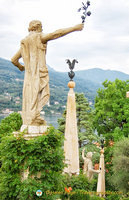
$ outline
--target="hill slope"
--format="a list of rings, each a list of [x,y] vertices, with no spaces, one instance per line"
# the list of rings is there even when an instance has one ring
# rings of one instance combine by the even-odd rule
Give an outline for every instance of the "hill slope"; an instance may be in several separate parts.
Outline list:
[[[99,84],[101,84],[107,79],[111,81],[114,81],[116,78],[120,80],[129,80],[129,75],[119,71],[109,70],[105,70],[97,68],[95,68],[91,69],[78,71],[76,72],[76,76],[80,78],[84,78],[85,76],[85,79],[93,82]]]
[[[4,109],[9,108],[16,111],[21,110],[22,98],[22,91],[24,75],[24,72],[19,71],[14,65],[12,65],[10,61],[0,58],[0,113]],[[75,73],[75,77],[74,79],[76,83],[75,92],[83,92],[88,99],[90,101],[94,102],[94,98],[96,94],[97,88],[102,87],[101,83],[106,79],[113,81],[117,78],[123,80],[125,80],[129,79],[129,75],[123,73],[118,71],[104,70],[96,68],[87,70],[80,71],[76,71]],[[55,70],[48,66],[49,71],[50,83],[50,91],[51,95],[50,100],[51,109],[47,106],[45,107],[45,111],[49,112],[53,110],[53,111],[60,112],[64,109],[64,105],[66,105],[66,101],[67,97],[68,89],[67,85],[69,81],[68,73],[64,73],[55,71]]]

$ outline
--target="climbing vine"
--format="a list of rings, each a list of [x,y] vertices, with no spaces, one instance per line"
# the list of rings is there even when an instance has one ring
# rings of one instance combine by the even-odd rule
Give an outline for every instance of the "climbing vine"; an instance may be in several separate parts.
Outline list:
[[[46,135],[44,135],[28,141],[23,138],[23,136],[16,137],[10,136],[3,137],[0,146],[0,152],[1,161],[2,165],[0,171],[0,194],[1,200],[6,200],[6,199],[10,200],[35,199],[40,199],[36,196],[36,192],[39,188],[43,191],[43,195],[39,198],[44,200],[47,190],[57,191],[60,190],[61,184],[62,171],[64,167],[63,159],[64,160],[62,145],[63,137],[61,133],[52,127],[51,127]],[[29,169],[28,179],[22,181],[22,175],[24,171]],[[40,174],[40,176],[37,175]],[[46,198],[49,199],[49,197]]]

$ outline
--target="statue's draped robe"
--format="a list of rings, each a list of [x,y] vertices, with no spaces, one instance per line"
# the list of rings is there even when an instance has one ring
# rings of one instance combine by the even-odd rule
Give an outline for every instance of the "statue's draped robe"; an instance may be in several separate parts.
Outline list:
[[[89,180],[92,180],[93,176],[93,170],[92,172],[93,168],[93,165],[91,159],[87,158],[85,158],[84,161],[84,165],[83,174],[87,174],[86,175]]]
[[[24,125],[38,125],[43,123],[43,119],[40,116],[40,110],[41,112],[43,106],[48,102],[49,98],[49,81],[48,70],[46,66],[46,52],[47,44],[43,44],[41,41],[41,36],[43,36],[43,33],[30,33],[26,38],[21,41],[21,53],[25,66],[25,73],[23,91],[22,115]]]

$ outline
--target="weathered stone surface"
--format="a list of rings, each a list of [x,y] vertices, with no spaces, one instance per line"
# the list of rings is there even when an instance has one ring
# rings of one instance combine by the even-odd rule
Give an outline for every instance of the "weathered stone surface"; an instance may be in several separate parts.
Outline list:
[[[14,65],[19,68],[20,72],[21,71],[25,70],[23,93],[22,114],[23,124],[35,126],[46,125],[46,124],[45,120],[40,116],[41,109],[45,106],[49,99],[49,79],[48,70],[46,64],[46,58],[47,42],[54,39],[59,38],[68,34],[75,31],[81,31],[83,28],[84,24],[79,24],[70,28],[60,29],[52,33],[47,34],[43,34],[42,31],[42,24],[39,20],[34,20],[30,22],[28,30],[29,30],[29,35],[26,37],[21,41],[21,45],[19,51],[13,56],[11,60]],[[20,64],[19,60],[22,56],[24,62],[24,66]]]
[[[20,132],[13,132],[14,136],[17,137],[21,134],[25,133],[24,134],[24,136],[23,134],[24,139],[29,140],[39,136],[41,136],[47,133],[47,128],[48,130],[49,126],[32,126],[22,125]]]
[[[70,175],[75,174],[79,174],[79,156],[78,139],[77,127],[76,110],[75,94],[73,90],[75,84],[72,80],[68,85],[70,88],[68,95],[67,102],[67,109],[66,118],[65,135],[64,147],[65,159],[65,163],[69,165],[64,169],[64,172],[70,174]]]
[[[85,147],[82,152],[82,157],[84,161],[84,163],[83,174],[87,174],[86,175],[89,180],[92,180],[93,176],[93,173],[100,173],[100,170],[94,170],[93,168],[92,159],[93,153],[92,152],[88,152],[86,155],[86,158],[84,155]]]
[[[47,128],[49,128],[49,126],[42,126],[44,125],[40,126],[35,126],[27,125],[29,126],[25,125],[22,125],[21,129],[20,130],[21,132],[26,131],[24,132],[31,135],[36,134],[41,134],[47,131]]]
[[[100,155],[101,153],[100,158],[99,169],[101,169],[99,175],[98,176],[97,189],[97,193],[98,193],[100,197],[105,196],[105,171],[104,156],[104,149],[101,149]]]
[[[20,132],[22,132],[26,130],[27,132],[28,130],[28,126],[26,125],[22,125],[20,129]]]

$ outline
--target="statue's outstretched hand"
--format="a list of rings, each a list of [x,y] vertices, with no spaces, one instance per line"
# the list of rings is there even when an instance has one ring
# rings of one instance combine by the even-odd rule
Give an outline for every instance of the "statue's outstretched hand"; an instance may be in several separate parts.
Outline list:
[[[98,174],[102,171],[100,170],[96,170],[96,174],[97,172]]]
[[[80,23],[82,24],[79,24],[75,26],[77,28],[75,29],[79,31],[83,30],[84,26],[84,23]]]
[[[20,65],[22,66],[18,66],[18,67],[20,71],[24,71],[25,70],[24,66]]]

